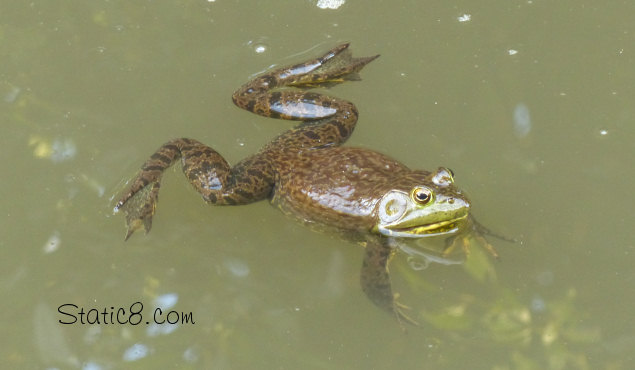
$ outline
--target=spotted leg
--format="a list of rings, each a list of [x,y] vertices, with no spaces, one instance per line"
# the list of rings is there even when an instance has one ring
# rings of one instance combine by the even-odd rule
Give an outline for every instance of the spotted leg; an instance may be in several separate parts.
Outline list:
[[[352,103],[342,99],[308,91],[307,89],[320,86],[328,86],[350,80],[358,80],[358,71],[379,56],[353,58],[347,44],[342,44],[332,49],[322,56],[293,66],[281,68],[255,78],[244,85],[233,94],[233,101],[239,107],[262,116],[292,120],[299,120],[305,123],[282,134],[268,145],[265,150],[271,149],[293,151],[306,148],[339,145],[350,137],[357,121],[358,111]]]
[[[273,184],[273,171],[269,162],[264,158],[250,157],[231,167],[220,154],[213,149],[195,140],[180,138],[163,144],[145,163],[125,194],[116,204],[115,211],[122,210],[126,213],[127,234],[126,240],[137,230],[143,227],[146,233],[151,229],[153,215],[155,211],[162,173],[180,158],[185,176],[193,186],[203,197],[209,203],[219,205],[234,205],[245,204],[266,198],[270,194]]]

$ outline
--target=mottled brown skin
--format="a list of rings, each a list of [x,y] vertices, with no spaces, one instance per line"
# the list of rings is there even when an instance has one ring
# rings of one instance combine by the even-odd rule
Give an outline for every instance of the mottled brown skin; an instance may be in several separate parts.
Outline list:
[[[409,320],[399,305],[395,303],[388,272],[388,263],[393,253],[392,238],[371,232],[377,221],[377,205],[382,195],[397,188],[407,192],[416,184],[431,184],[433,173],[425,171],[415,171],[388,157],[371,150],[338,146],[350,137],[358,118],[358,111],[352,103],[341,99],[306,91],[311,87],[326,86],[358,78],[357,72],[379,56],[353,58],[346,43],[331,50],[321,57],[294,66],[277,69],[255,78],[237,90],[233,95],[234,104],[246,110],[267,117],[302,121],[302,123],[278,136],[257,153],[231,166],[213,149],[195,140],[182,138],[165,143],[147,160],[123,197],[117,203],[116,208],[125,210],[128,230],[126,239],[139,228],[150,230],[163,171],[180,158],[185,176],[206,201],[215,205],[241,205],[268,198],[278,208],[303,222],[333,228],[366,246],[361,278],[362,289],[376,305],[396,314],[398,318]],[[450,196],[451,201],[464,197],[452,185],[434,190]]]

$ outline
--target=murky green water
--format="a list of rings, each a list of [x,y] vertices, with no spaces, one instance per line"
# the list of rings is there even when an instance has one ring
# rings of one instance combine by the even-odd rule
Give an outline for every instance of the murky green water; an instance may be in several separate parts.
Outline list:
[[[320,9],[315,1],[216,1],[48,1],[6,2],[0,5],[0,101],[2,168],[1,276],[3,345],[0,350],[1,368],[387,369],[535,369],[629,369],[635,344],[633,201],[635,143],[635,43],[634,4],[589,5],[576,1],[491,1],[478,7],[474,2],[348,1],[337,10]],[[111,215],[115,199],[144,160],[162,143],[174,137],[192,137],[211,145],[233,163],[250,154],[290,124],[257,117],[232,106],[230,93],[259,70],[313,56],[343,41],[351,41],[356,55],[383,54],[363,72],[363,81],[339,86],[330,93],[356,102],[362,117],[350,144],[377,149],[416,167],[432,169],[442,165],[452,168],[476,205],[475,215],[493,230],[520,239],[516,245],[494,240],[502,261],[491,261],[476,247],[465,265],[434,264],[415,272],[404,255],[397,256],[391,270],[402,299],[423,326],[403,332],[395,320],[369,303],[357,283],[363,249],[294,224],[264,202],[244,207],[216,208],[205,205],[177,169],[167,174],[152,232],[124,242],[124,217]],[[145,305],[141,325],[111,323],[120,307],[128,312],[136,301]],[[146,325],[157,306],[166,309],[160,319],[176,319],[175,312],[191,313],[195,323]],[[95,310],[83,320],[100,319],[101,324],[62,324],[81,308]]]

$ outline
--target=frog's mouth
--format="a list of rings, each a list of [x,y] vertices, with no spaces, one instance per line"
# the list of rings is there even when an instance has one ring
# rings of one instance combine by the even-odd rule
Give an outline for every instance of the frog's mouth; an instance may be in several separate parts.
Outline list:
[[[397,227],[383,226],[378,226],[378,231],[382,234],[388,236],[399,237],[418,238],[430,236],[435,236],[453,233],[457,232],[467,217],[467,215],[465,215],[454,219],[441,221],[427,224],[401,228]]]

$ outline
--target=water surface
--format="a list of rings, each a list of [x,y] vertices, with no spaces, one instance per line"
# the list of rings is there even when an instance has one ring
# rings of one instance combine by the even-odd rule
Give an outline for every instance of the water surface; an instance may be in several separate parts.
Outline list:
[[[235,369],[260,368],[357,369],[474,368],[627,369],[632,362],[635,328],[632,319],[635,245],[631,236],[635,146],[633,5],[623,2],[592,7],[576,1],[494,1],[478,6],[472,2],[348,1],[336,9],[322,9],[316,1],[275,2],[215,1],[146,2],[70,1],[10,2],[0,4],[0,115],[3,126],[1,257],[2,326],[5,339],[0,354],[2,368],[202,368]],[[261,118],[235,108],[230,101],[231,92],[260,70],[313,56],[343,41],[351,41],[356,55],[383,54],[362,72],[363,81],[339,86],[329,92],[357,103],[361,120],[349,144],[380,150],[415,168],[451,167],[474,202],[476,217],[489,228],[520,240],[515,245],[493,239],[502,259],[496,263],[475,247],[464,265],[431,264],[421,271],[401,253],[391,267],[396,288],[422,326],[404,332],[394,319],[369,303],[357,284],[363,249],[292,223],[265,202],[236,208],[206,206],[184,180],[179,168],[166,174],[152,232],[124,242],[124,217],[111,215],[114,201],[141,164],[162,143],[174,137],[193,137],[213,147],[233,163],[250,154],[290,124]],[[192,315],[194,323],[156,325],[104,323],[111,312],[128,311],[135,302],[143,302],[145,319],[158,307]],[[106,309],[100,324],[61,324],[71,319],[57,311]]]

